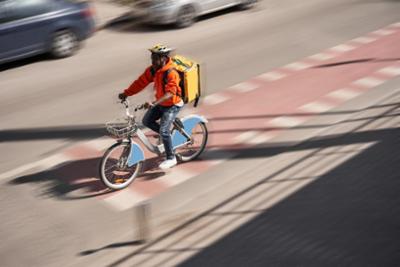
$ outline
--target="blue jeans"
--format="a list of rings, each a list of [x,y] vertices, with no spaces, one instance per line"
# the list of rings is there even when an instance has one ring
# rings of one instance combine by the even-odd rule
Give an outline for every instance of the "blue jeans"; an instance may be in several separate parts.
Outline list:
[[[172,140],[170,130],[172,124],[181,108],[182,107],[176,106],[167,107],[159,106],[155,106],[147,111],[142,121],[145,126],[151,129],[160,135],[164,146],[167,159],[172,159],[175,157],[172,145]],[[160,123],[155,122],[160,119]]]

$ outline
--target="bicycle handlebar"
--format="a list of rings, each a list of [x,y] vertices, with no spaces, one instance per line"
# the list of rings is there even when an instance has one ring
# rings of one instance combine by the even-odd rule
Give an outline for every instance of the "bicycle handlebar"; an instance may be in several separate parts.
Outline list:
[[[130,118],[134,118],[134,115],[130,112],[129,105],[130,104],[128,99],[124,99],[126,100],[121,100],[121,105],[122,103],[125,107],[126,111],[126,115]],[[134,108],[134,112],[137,112],[138,110],[142,110],[147,108],[146,104],[142,104],[140,105],[139,105]]]

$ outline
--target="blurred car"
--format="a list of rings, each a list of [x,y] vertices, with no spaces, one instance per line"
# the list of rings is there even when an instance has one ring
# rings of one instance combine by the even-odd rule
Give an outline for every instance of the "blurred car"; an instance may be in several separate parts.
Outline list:
[[[242,9],[247,9],[252,7],[256,4],[257,0],[133,0],[133,13],[137,16],[144,22],[155,24],[169,24],[173,23],[180,28],[187,27],[193,24],[198,16],[204,15],[213,12],[235,6],[237,6]]]
[[[94,31],[95,27],[92,10],[88,3],[69,0],[0,0],[0,63],[3,63],[39,54],[49,52],[56,58],[68,57],[75,53],[79,47],[79,43],[90,36]]]

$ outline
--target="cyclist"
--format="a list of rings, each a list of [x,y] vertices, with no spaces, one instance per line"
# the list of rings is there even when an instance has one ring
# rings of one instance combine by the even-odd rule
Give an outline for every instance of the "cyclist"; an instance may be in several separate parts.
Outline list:
[[[144,73],[119,95],[119,99],[124,100],[129,96],[136,94],[142,90],[153,81],[154,83],[155,96],[156,100],[153,102],[147,102],[148,109],[142,121],[145,126],[151,129],[160,135],[165,148],[166,160],[161,163],[159,167],[163,169],[171,168],[177,164],[177,160],[173,150],[170,129],[173,122],[184,103],[181,97],[182,90],[179,85],[180,81],[179,73],[173,69],[172,62],[170,55],[172,48],[159,44],[149,49],[151,53],[151,66],[145,69]],[[160,123],[156,122],[160,119]]]

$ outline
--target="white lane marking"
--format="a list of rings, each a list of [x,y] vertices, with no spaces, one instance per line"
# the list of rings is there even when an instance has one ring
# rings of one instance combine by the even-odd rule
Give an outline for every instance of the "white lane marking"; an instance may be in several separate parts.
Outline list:
[[[375,87],[383,83],[384,83],[384,81],[380,79],[373,77],[366,77],[361,79],[360,79],[353,82],[354,85],[362,86],[363,87],[370,88]]]
[[[327,96],[338,100],[345,101],[349,100],[359,95],[360,95],[360,93],[350,89],[344,88],[342,89],[336,90],[328,94]]]
[[[239,136],[234,137],[234,143],[239,144],[245,143],[250,139],[254,138],[262,132],[258,131],[248,131],[243,133],[238,135]]]
[[[244,144],[257,145],[265,142],[269,140],[275,136],[275,135],[269,133],[265,133],[260,131],[248,131],[239,135],[234,138],[234,143],[239,144]]]
[[[109,147],[116,142],[115,139],[113,139],[109,137],[101,137],[103,138],[98,138],[87,142],[85,145],[95,150],[100,151],[104,150]]]
[[[391,30],[383,29],[379,30],[372,32],[377,35],[384,36],[390,35],[394,33],[396,31]]]
[[[194,173],[180,169],[175,169],[174,171],[167,174],[163,176],[160,180],[161,180],[169,187],[171,187],[177,185],[186,181],[195,176],[196,176],[196,173]]]
[[[326,53],[321,53],[308,57],[313,60],[323,61],[334,58],[334,55],[333,55]]]
[[[353,39],[352,42],[358,43],[365,44],[371,43],[377,40],[376,38],[370,37],[358,37],[360,38]]]
[[[215,147],[205,151],[202,155],[202,159],[206,161],[210,164],[210,167],[213,166],[217,165],[230,159],[237,155],[237,153],[224,151],[217,147]]]
[[[296,71],[303,70],[311,67],[311,65],[306,63],[300,62],[296,62],[289,64],[285,66],[284,67],[284,68],[289,70]]]
[[[249,141],[245,142],[251,145],[258,145],[266,142],[276,136],[272,134],[261,133],[253,138],[248,140]]]
[[[379,73],[389,76],[396,76],[400,75],[400,67],[396,67],[392,66],[390,67],[386,67],[379,70],[378,73]]]
[[[69,162],[70,158],[62,154],[56,154],[38,161],[23,165],[19,167],[9,171],[5,172],[0,175],[0,180],[4,179],[9,178],[15,177],[21,174],[30,170],[37,169],[37,171],[44,171],[56,166],[62,163]]]
[[[337,52],[347,52],[352,50],[356,48],[355,47],[350,45],[342,44],[343,45],[339,45],[332,48],[330,50]]]
[[[276,81],[285,77],[286,77],[286,74],[280,72],[274,71],[273,71],[257,76],[258,79],[266,81]]]
[[[281,127],[293,127],[298,125],[304,122],[304,119],[288,116],[282,116],[271,120],[271,121],[267,122],[270,124]]]
[[[133,191],[129,188],[125,188],[127,189],[122,190],[107,198],[103,199],[103,203],[115,210],[120,211],[128,210],[128,209],[132,208],[140,202],[146,200],[146,197],[143,196]]]
[[[389,26],[393,27],[400,27],[400,22],[396,23],[394,23]]]
[[[299,108],[300,110],[312,113],[320,113],[325,112],[333,108],[333,106],[322,102],[312,102],[302,106]]]
[[[238,84],[229,88],[230,89],[234,91],[236,91],[242,93],[248,92],[256,89],[260,87],[259,86],[253,83],[249,82],[244,82],[239,84]]]
[[[202,103],[209,105],[213,105],[218,104],[224,102],[228,100],[228,98],[220,94],[214,93],[216,94],[209,95],[204,98],[204,102]]]

